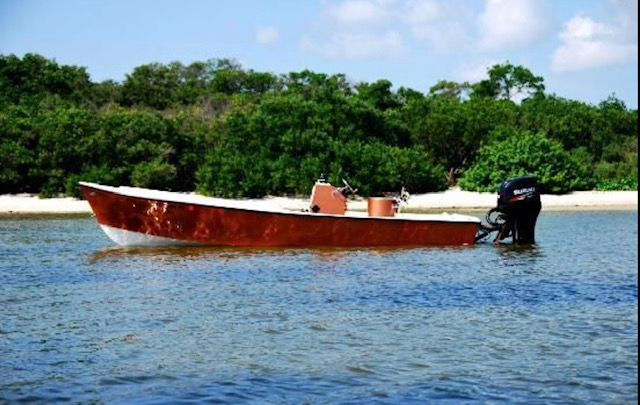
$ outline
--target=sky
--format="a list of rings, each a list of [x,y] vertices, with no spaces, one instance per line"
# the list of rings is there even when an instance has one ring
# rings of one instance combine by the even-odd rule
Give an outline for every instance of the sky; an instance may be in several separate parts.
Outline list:
[[[94,81],[110,79],[121,81],[137,66],[149,63],[179,61],[186,64],[215,58],[235,58],[246,68],[279,74],[308,69],[324,73],[344,73],[353,83],[389,79],[396,87],[404,86],[425,92],[440,80],[476,82],[484,78],[489,66],[507,61],[526,66],[536,74],[545,77],[548,92],[596,104],[614,93],[632,108],[638,108],[638,0],[242,0],[0,0],[0,54],[39,53],[60,63],[85,66]]]

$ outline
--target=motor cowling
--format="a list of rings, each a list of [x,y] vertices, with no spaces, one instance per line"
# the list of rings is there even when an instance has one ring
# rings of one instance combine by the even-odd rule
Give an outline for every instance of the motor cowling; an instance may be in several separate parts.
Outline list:
[[[541,193],[537,178],[528,176],[515,178],[502,183],[499,189],[498,206],[488,213],[487,217],[490,227],[486,228],[487,233],[498,231],[496,242],[512,237],[515,244],[535,244],[535,229],[541,208]],[[497,212],[497,217],[493,217]]]

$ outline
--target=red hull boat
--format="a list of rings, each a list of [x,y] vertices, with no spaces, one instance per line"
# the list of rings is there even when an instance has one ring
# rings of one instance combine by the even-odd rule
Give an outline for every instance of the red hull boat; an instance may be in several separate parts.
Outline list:
[[[108,236],[119,245],[134,246],[197,245],[278,247],[395,247],[461,245],[473,245],[480,226],[480,220],[474,217],[448,214],[434,215],[389,214],[379,209],[372,211],[372,216],[366,213],[346,212],[346,198],[335,191],[344,191],[325,184],[316,184],[309,210],[300,212],[267,208],[263,210],[199,196],[126,187],[112,187],[89,183],[80,183],[85,197],[90,204],[99,224]],[[320,200],[324,209],[317,205]]]

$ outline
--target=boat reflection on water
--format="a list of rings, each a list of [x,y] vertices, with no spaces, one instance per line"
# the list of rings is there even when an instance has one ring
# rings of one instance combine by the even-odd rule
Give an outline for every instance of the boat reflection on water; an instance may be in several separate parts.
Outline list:
[[[90,260],[92,263],[112,259],[148,258],[152,260],[159,259],[165,261],[174,259],[178,261],[193,260],[200,260],[208,258],[231,259],[243,257],[260,256],[285,256],[309,250],[297,249],[293,249],[245,248],[205,246],[201,247],[196,246],[192,247],[169,246],[163,247],[120,247],[116,246],[98,250],[91,254]]]
[[[497,244],[496,249],[498,265],[496,267],[496,272],[502,274],[507,277],[527,276],[533,274],[541,274],[546,271],[544,267],[539,265],[545,256],[545,250],[540,246],[535,244],[531,245],[521,245]]]
[[[511,257],[521,259],[529,257],[532,258],[540,257],[544,256],[544,252],[541,246],[535,244],[529,245],[498,244],[494,246],[496,246],[499,256],[503,258],[507,258]]]
[[[94,263],[106,260],[135,258],[139,259],[160,260],[164,262],[211,259],[235,259],[251,257],[275,257],[310,256],[319,261],[329,262],[342,260],[355,255],[365,255],[371,257],[384,257],[411,252],[415,254],[421,251],[427,252],[436,250],[441,251],[466,251],[474,248],[470,246],[456,246],[441,248],[430,247],[418,248],[404,248],[400,247],[380,248],[270,248],[201,246],[187,247],[174,246],[164,247],[121,247],[115,246],[97,250],[90,255],[89,262]]]

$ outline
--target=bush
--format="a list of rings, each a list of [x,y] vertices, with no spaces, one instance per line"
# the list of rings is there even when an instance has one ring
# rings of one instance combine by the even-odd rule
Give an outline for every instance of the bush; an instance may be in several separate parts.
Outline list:
[[[54,111],[42,113],[40,123],[36,128],[39,133],[38,146],[37,172],[42,182],[39,195],[43,197],[54,197],[66,191],[66,178],[72,175],[80,173],[83,165],[87,163],[89,155],[86,150],[86,140],[95,130],[96,116],[91,110],[72,108],[59,108]]]
[[[597,184],[595,188],[599,191],[638,191],[638,178],[629,177],[631,178],[611,180],[600,180]]]
[[[206,157],[205,162],[199,169],[196,176],[197,180],[197,189],[201,194],[233,198],[238,197],[260,197],[268,194],[271,188],[270,171],[263,156],[256,156],[244,155],[234,151],[219,149],[214,151]]]
[[[611,162],[602,161],[595,165],[594,173],[598,180],[609,181],[622,180],[632,178],[638,179],[637,154],[635,154],[635,161],[631,160],[627,161]]]
[[[544,192],[551,193],[563,193],[574,190],[582,190],[592,188],[594,183],[590,175],[589,167],[581,164],[562,148],[562,144],[558,141],[549,139],[543,134],[534,134],[525,131],[518,133],[503,141],[486,146],[481,149],[475,162],[464,174],[460,181],[461,188],[472,191],[496,191],[502,181],[518,176],[529,175],[536,176]]]
[[[343,177],[360,189],[361,195],[365,196],[383,192],[398,191],[405,186],[411,193],[422,193],[446,190],[447,185],[443,167],[432,163],[430,156],[422,149],[417,147],[409,148],[402,148],[379,143],[365,144],[351,142],[344,145],[336,144],[335,158],[331,164],[331,178],[334,184],[340,184]]]
[[[221,141],[206,157],[197,174],[198,190],[205,194],[229,197],[260,197],[266,195],[308,195],[319,173],[329,174],[333,183],[340,184],[342,178],[348,179],[365,194],[398,190],[404,185],[414,192],[434,191],[446,188],[443,167],[433,164],[431,158],[422,148],[397,145],[408,134],[396,121],[397,117],[377,113],[363,101],[349,103],[337,94],[331,104],[323,104],[296,94],[282,96],[269,96],[256,108],[233,110],[223,124]]]
[[[118,178],[122,177],[122,169],[116,169],[105,166],[89,166],[84,168],[80,174],[72,174],[67,177],[65,183],[65,194],[70,197],[79,198],[83,197],[80,189],[78,183],[82,181],[96,183],[104,185],[119,186]]]
[[[460,184],[469,189],[492,190],[507,177],[528,173],[537,174],[548,191],[559,192],[596,186],[600,189],[637,188],[638,113],[613,96],[597,106],[541,94],[541,80],[523,67],[501,64],[490,69],[491,80],[476,85],[467,83],[440,83],[428,96],[412,89],[397,89],[388,80],[354,85],[343,74],[330,75],[306,71],[281,75],[245,70],[233,60],[218,59],[184,65],[180,63],[140,65],[122,82],[92,82],[84,68],[60,65],[39,55],[28,54],[21,57],[0,55],[0,193],[28,192],[50,197],[64,192],[78,197],[78,180],[119,185],[133,185],[192,192],[198,183],[200,191],[223,196],[306,195],[320,172],[329,173],[334,184],[346,177],[366,194],[408,187],[413,193],[444,189],[444,173],[452,184],[466,171]],[[519,90],[536,95],[518,104],[507,99]],[[547,137],[530,135],[527,131],[545,133]],[[483,156],[475,159],[484,145]]]
[[[172,189],[176,181],[176,168],[172,165],[157,160],[147,162],[143,162],[135,165],[131,175],[131,184],[136,187],[150,188],[155,189],[161,189],[165,188]]]
[[[7,141],[0,141],[0,194],[10,193],[14,193],[22,191],[26,188],[25,183],[29,181],[27,175],[29,167],[33,164],[33,153],[17,142],[9,140]]]
[[[261,197],[268,194],[274,195],[285,194],[308,195],[318,175],[322,173],[329,174],[332,184],[340,184],[343,178],[359,189],[362,196],[383,192],[398,191],[404,186],[414,193],[445,190],[447,187],[442,166],[432,164],[430,158],[421,148],[402,148],[379,143],[365,144],[355,141],[349,142],[331,141],[318,153],[298,158],[294,155],[282,155],[275,160],[271,160],[263,153],[241,153],[223,148],[218,149],[212,152],[198,171],[198,191],[204,194],[228,197]]]

